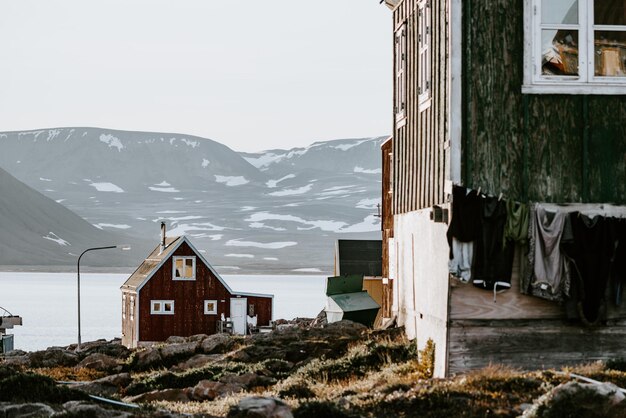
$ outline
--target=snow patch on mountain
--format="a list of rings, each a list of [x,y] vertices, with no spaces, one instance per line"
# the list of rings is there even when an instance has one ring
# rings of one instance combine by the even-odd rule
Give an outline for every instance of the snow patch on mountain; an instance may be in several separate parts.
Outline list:
[[[204,168],[208,167],[210,163],[210,161],[208,159],[204,158],[202,160],[201,166]]]
[[[284,190],[269,193],[270,196],[275,196],[279,197],[284,196],[299,195],[307,193],[312,189],[313,184],[307,184],[307,185],[294,189],[282,189]]]
[[[155,184],[155,186],[160,187],[167,187],[172,185],[167,182],[168,181],[165,181],[165,180],[158,184]]]
[[[120,139],[110,134],[101,134],[99,138],[101,142],[103,142],[107,144],[110,148],[117,148],[118,152],[122,152],[120,151],[125,148]]]
[[[249,183],[249,181],[242,176],[230,176],[214,175],[215,179],[216,182],[225,184],[227,186],[236,186],[243,185]]]
[[[70,244],[69,242],[61,238],[53,232],[50,232],[45,236],[42,238],[55,242],[61,246],[69,246]]]
[[[346,151],[359,145],[370,140],[369,137],[368,139],[364,139],[359,141],[341,144],[333,146],[332,147],[332,148],[341,150],[342,151]]]
[[[41,181],[51,182],[52,180],[47,178],[41,177],[38,179]]]
[[[225,254],[225,257],[245,258],[254,258],[254,255],[252,254],[246,254],[232,253],[228,253],[230,254]],[[224,266],[220,267],[222,268],[226,267]]]
[[[124,224],[119,224],[101,223],[97,223],[99,224],[94,224],[94,226],[100,229],[106,228],[123,229],[130,229],[131,227],[130,225]]]
[[[112,183],[108,182],[100,182],[98,183],[92,183],[89,185],[93,187],[98,191],[103,192],[124,193],[124,190],[118,186]]]
[[[277,180],[268,180],[266,183],[267,187],[269,188],[273,188],[277,187],[277,184],[283,181],[288,179],[295,178],[295,175],[293,174],[289,174]]]
[[[159,187],[149,186],[150,191],[154,191],[166,193],[178,193],[181,192],[177,189],[173,187]]]
[[[355,166],[353,172],[357,173],[372,174],[382,174],[382,170],[381,168],[373,169],[366,169],[359,166]]]
[[[297,242],[292,241],[278,242],[261,243],[252,241],[246,241],[239,239],[233,239],[235,240],[230,240],[225,243],[225,246],[246,247],[250,247],[266,249],[280,249],[288,247],[297,245]]]
[[[356,205],[356,208],[365,209],[376,209],[377,205],[381,203],[381,199],[379,198],[371,198],[369,199],[363,199],[359,201]]]

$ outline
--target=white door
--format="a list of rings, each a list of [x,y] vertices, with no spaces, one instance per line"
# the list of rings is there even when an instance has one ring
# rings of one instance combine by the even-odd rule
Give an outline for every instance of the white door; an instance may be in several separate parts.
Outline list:
[[[233,323],[233,333],[236,334],[245,335],[247,331],[246,323],[247,309],[246,311],[247,303],[247,298],[230,298],[230,312],[231,320]]]

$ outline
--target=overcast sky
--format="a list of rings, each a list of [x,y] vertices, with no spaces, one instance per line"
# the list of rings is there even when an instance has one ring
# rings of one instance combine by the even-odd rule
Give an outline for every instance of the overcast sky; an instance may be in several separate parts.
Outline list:
[[[307,145],[316,140],[385,135],[391,131],[392,33],[390,10],[375,0],[14,0],[0,0],[0,131],[55,127],[90,126],[119,129],[185,133],[211,138],[240,151],[251,151]]]

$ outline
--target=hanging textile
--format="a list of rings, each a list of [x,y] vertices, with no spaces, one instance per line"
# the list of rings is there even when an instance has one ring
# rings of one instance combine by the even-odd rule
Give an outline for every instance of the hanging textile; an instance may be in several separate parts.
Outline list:
[[[528,237],[529,207],[525,204],[511,200],[507,200],[506,203],[507,218],[504,230],[504,236],[503,245],[509,240],[514,241],[522,245],[526,244]]]
[[[502,288],[510,288],[514,251],[514,245],[510,242],[504,242],[504,231],[507,219],[506,203],[496,197],[486,197],[481,199],[480,224],[480,234],[475,243],[475,253],[472,280],[473,284],[479,287],[487,289]]]
[[[471,268],[473,261],[473,243],[480,234],[480,226],[479,221],[481,205],[481,199],[476,191],[467,189],[457,185],[453,186],[452,217],[447,233],[447,237],[450,248],[449,272],[453,275],[457,277],[462,281],[467,282],[471,280]]]
[[[554,213],[549,211],[541,204],[536,204],[534,208],[534,217],[529,221],[534,224],[531,229],[534,240],[533,246],[532,278],[530,282],[530,293],[536,296],[555,301],[562,301],[569,292],[569,279],[565,265],[566,262],[560,248],[561,239],[567,217],[567,213],[558,210]]]
[[[572,212],[569,216],[572,231],[573,239],[566,241],[563,245],[563,249],[572,260],[574,264],[573,273],[577,279],[576,283],[579,291],[579,314],[584,323],[597,324],[603,317],[606,311],[606,303],[605,296],[612,266],[616,251],[619,246],[618,230],[620,226],[620,220],[613,218],[608,218],[597,216],[590,218],[577,212]]]

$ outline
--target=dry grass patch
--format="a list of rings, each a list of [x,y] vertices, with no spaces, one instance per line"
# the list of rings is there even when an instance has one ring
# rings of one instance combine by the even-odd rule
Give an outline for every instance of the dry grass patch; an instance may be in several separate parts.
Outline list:
[[[86,368],[79,368],[58,366],[56,367],[37,368],[29,370],[33,373],[49,377],[58,381],[92,381],[103,377],[107,375],[106,373],[92,369]]]

